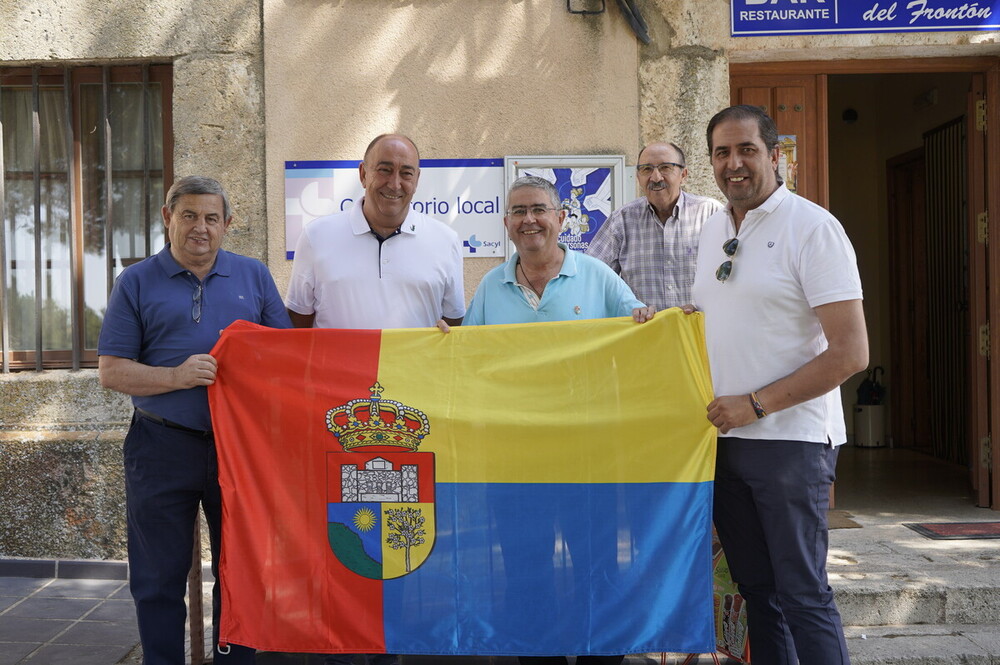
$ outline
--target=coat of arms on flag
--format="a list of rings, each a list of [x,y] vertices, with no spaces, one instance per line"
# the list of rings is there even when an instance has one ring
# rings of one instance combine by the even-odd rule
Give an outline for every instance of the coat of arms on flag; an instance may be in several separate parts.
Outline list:
[[[327,452],[328,502],[328,537],[333,554],[352,572],[371,579],[393,579],[411,573],[428,558],[435,540],[434,489],[434,453],[417,451],[421,440],[431,432],[428,417],[418,409],[382,397],[383,387],[377,382],[370,388],[370,397],[356,399],[329,410],[326,416],[328,429],[342,445],[343,452]]]

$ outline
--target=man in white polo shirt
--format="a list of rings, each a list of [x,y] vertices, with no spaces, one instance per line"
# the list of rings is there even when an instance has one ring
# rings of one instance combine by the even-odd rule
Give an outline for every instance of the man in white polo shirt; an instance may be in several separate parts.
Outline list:
[[[787,190],[777,176],[778,137],[774,122],[757,106],[733,106],[717,113],[708,124],[707,139],[716,182],[730,203],[704,223],[692,296],[696,307],[704,312],[707,348],[716,397],[708,406],[708,418],[719,430],[713,517],[733,575],[747,603],[750,640],[754,661],[771,665],[848,665],[849,659],[840,618],[825,571],[828,546],[827,513],[839,446],[847,440],[838,386],[868,364],[868,345],[856,255],[842,226],[828,211]]]
[[[298,241],[285,305],[295,328],[379,329],[433,327],[441,320],[452,326],[460,325],[465,313],[461,244],[458,236],[448,225],[409,208],[420,175],[418,150],[406,136],[392,134],[377,136],[369,145],[358,168],[365,196],[348,211],[314,220],[306,226]],[[398,657],[392,654],[369,654],[365,660],[374,665],[397,665]],[[327,655],[325,665],[345,665],[353,662],[353,654]]]
[[[370,144],[358,169],[365,192],[362,199],[345,212],[314,220],[305,227],[296,246],[291,279],[284,303],[295,327],[374,329],[430,327],[443,318],[449,325],[460,325],[465,310],[460,237],[444,223],[409,208],[421,173],[416,145],[405,136],[391,134],[378,136]]]

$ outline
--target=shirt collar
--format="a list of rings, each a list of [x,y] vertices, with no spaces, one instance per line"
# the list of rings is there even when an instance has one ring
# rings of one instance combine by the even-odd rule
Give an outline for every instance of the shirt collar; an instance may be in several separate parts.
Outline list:
[[[763,214],[773,212],[791,193],[783,183],[779,183],[777,189],[772,193],[770,197],[757,208]]]
[[[171,244],[168,242],[153,258],[168,277],[173,277],[179,274],[191,272],[189,270],[180,265],[172,255],[170,251]],[[228,277],[231,273],[231,259],[228,252],[220,248],[216,256],[214,264],[206,277],[215,274]]]
[[[758,207],[748,211],[744,218],[743,223],[752,222],[773,212],[791,193],[783,183],[779,183],[777,189],[762,203]],[[726,209],[731,221],[734,219],[732,205],[727,203]]]
[[[681,190],[671,215],[668,216],[668,220],[672,218],[679,219],[680,213],[684,206],[686,193],[682,190]],[[648,197],[645,197],[647,202],[647,208],[653,218],[657,223],[661,223],[654,207],[648,201]]]
[[[557,243],[564,253],[564,258],[563,263],[558,274],[561,276],[574,276],[577,272],[577,257],[575,252],[571,250],[564,243]],[[510,259],[504,266],[503,277],[503,281],[514,284],[516,283],[516,267],[520,256],[515,252]]]
[[[363,205],[364,197],[354,202],[350,212],[349,221],[353,235],[362,235],[371,231],[371,228],[363,212]],[[419,228],[419,220],[417,215],[411,210],[407,215],[399,229],[402,234],[416,235]]]

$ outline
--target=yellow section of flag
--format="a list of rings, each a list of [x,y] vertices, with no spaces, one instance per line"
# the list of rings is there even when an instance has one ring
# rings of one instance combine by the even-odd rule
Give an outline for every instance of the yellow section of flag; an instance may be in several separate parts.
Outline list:
[[[427,413],[432,430],[419,449],[436,453],[437,482],[528,483],[598,483],[703,482],[713,480],[716,429],[707,421],[705,408],[712,397],[702,314],[685,315],[675,308],[657,314],[649,323],[637,324],[630,318],[455,328],[447,336],[436,331],[383,330],[378,378],[385,391],[382,398],[401,402]]]

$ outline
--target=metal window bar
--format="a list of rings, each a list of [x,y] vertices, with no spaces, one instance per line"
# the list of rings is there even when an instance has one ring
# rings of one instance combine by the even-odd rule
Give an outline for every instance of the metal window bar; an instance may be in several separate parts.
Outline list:
[[[8,267],[6,238],[7,224],[5,216],[6,204],[5,181],[6,175],[4,160],[3,123],[2,110],[3,92],[2,79],[0,79],[0,357],[0,372],[5,374],[10,372],[10,364],[8,356],[9,350],[9,305],[7,297],[7,273]]]
[[[143,153],[143,172],[142,189],[144,242],[144,256],[151,256],[151,221],[149,197],[151,189],[150,174],[151,162],[149,132],[149,104],[148,100],[149,90],[149,64],[142,64],[141,108]]]
[[[102,66],[102,129],[104,141],[104,175],[105,179],[104,200],[105,226],[104,230],[105,250],[107,259],[106,264],[106,282],[108,294],[110,294],[114,279],[113,224],[113,215],[112,210],[113,202],[112,179],[112,138],[110,122],[111,111],[110,106],[110,70],[109,66]]]
[[[71,304],[72,348],[72,369],[76,370],[80,369],[84,335],[81,313],[82,309],[80,288],[81,280],[80,259],[83,253],[81,233],[78,233],[72,212],[76,198],[74,186],[74,147],[72,91],[73,87],[71,70],[68,66],[63,72],[64,80],[64,126],[66,157],[67,199],[70,213],[68,226],[70,255]]]
[[[933,452],[936,457],[960,464],[965,464],[965,423],[963,405],[967,403],[967,382],[964,340],[968,337],[961,311],[969,297],[963,292],[961,276],[965,270],[965,256],[966,171],[964,121],[960,118],[924,134],[927,182],[926,199],[928,232],[927,255],[929,319],[927,332],[929,353],[928,374],[935,397],[942,407],[936,410],[931,423]]]
[[[34,209],[34,260],[35,272],[34,277],[35,293],[35,370],[40,372],[43,368],[43,331],[42,320],[43,314],[42,299],[42,237],[41,214],[41,185],[40,108],[39,67],[35,65],[32,69],[32,118]]]

